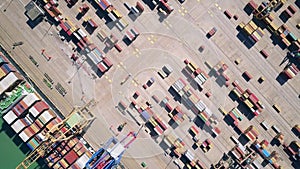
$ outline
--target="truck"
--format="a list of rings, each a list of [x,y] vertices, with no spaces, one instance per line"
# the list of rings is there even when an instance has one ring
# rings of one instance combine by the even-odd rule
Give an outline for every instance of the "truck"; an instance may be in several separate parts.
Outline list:
[[[207,35],[207,38],[211,38],[217,31],[217,29],[218,28],[214,27],[207,33],[206,37]]]

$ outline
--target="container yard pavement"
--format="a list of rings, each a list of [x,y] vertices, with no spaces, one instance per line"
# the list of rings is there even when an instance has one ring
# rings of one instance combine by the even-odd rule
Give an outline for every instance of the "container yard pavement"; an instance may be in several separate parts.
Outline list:
[[[218,126],[221,130],[221,134],[214,140],[207,131],[201,130],[199,136],[201,141],[210,138],[215,146],[206,154],[200,149],[192,150],[192,137],[187,132],[189,127],[195,124],[193,120],[198,118],[190,111],[186,110],[184,106],[174,101],[167,90],[179,77],[186,78],[181,72],[184,67],[183,60],[187,58],[197,64],[200,68],[209,73],[211,71],[204,62],[209,62],[212,67],[223,62],[229,66],[227,73],[231,81],[238,80],[243,89],[249,88],[261,100],[265,107],[262,113],[250,121],[244,116],[241,126],[244,130],[251,124],[257,128],[260,134],[258,139],[265,139],[271,141],[276,134],[272,130],[266,131],[259,125],[264,119],[271,125],[276,124],[285,135],[285,141],[288,143],[296,138],[290,130],[292,126],[299,123],[299,114],[295,113],[300,109],[299,101],[297,97],[300,92],[300,78],[296,77],[281,86],[275,79],[284,66],[280,64],[287,51],[273,45],[268,31],[264,30],[265,36],[249,50],[237,37],[236,26],[242,21],[246,23],[252,18],[245,13],[243,9],[247,2],[241,1],[233,3],[229,1],[190,0],[181,5],[176,1],[171,1],[175,9],[173,13],[161,22],[156,9],[152,11],[143,3],[146,11],[133,22],[126,14],[130,12],[125,8],[122,1],[112,1],[113,5],[121,12],[129,23],[128,29],[134,26],[142,33],[128,48],[122,41],[123,51],[119,54],[114,48],[105,55],[113,61],[114,66],[100,78],[93,78],[94,73],[87,62],[83,62],[83,67],[77,68],[72,62],[70,58],[72,54],[72,43],[62,42],[57,34],[56,28],[43,21],[32,29],[26,23],[27,17],[23,14],[24,6],[30,0],[14,1],[10,2],[6,0],[1,6],[0,19],[2,23],[0,29],[0,36],[1,42],[11,53],[13,57],[19,65],[64,115],[68,114],[74,106],[80,106],[94,97],[98,102],[97,108],[93,112],[97,118],[87,131],[84,137],[96,150],[110,137],[117,133],[119,138],[129,131],[138,131],[140,128],[129,114],[139,116],[135,109],[130,108],[125,113],[118,110],[118,105],[121,100],[128,106],[135,91],[139,91],[141,95],[137,102],[142,105],[149,100],[153,105],[153,110],[166,122],[170,119],[165,109],[155,103],[151,97],[155,93],[161,99],[166,96],[170,97],[172,105],[180,105],[193,121],[186,120],[176,129],[168,128],[164,135],[175,133],[181,138],[206,167],[217,163],[224,153],[228,152],[235,144],[228,138],[232,135],[239,136],[232,128],[224,122],[222,114],[217,109],[221,106],[228,110],[238,105],[227,96],[232,88],[231,84],[228,88],[215,77],[211,75],[210,79],[205,83],[203,92],[196,91],[196,93],[216,116],[219,122]],[[165,136],[155,137],[150,137],[142,127],[137,139],[126,152],[122,161],[126,168],[139,168],[141,162],[146,162],[149,168],[176,168],[172,158],[164,155],[164,151],[157,143]],[[124,31],[120,32],[115,28],[109,29],[95,13],[95,9],[88,3],[92,7],[87,15],[92,17],[100,25],[93,34],[89,35],[92,40],[102,50],[105,46],[95,35],[101,29],[114,33],[121,41]],[[79,2],[73,7],[69,9],[63,0],[59,5],[64,17],[68,17],[72,22],[81,27],[81,20],[76,20],[77,9],[83,3]],[[42,81],[44,72],[49,74],[55,81],[61,83],[68,93],[63,97],[54,89],[49,89]],[[286,169],[291,165],[287,155],[281,147],[272,146],[267,149],[278,151],[281,158],[280,164]],[[175,71],[163,81],[157,73],[165,64],[169,64]],[[240,16],[238,20],[228,20],[224,14],[224,9]],[[213,26],[219,30],[211,39],[207,39],[205,35]],[[258,52],[263,48],[268,50],[272,56],[265,60]],[[246,70],[253,75],[253,79],[247,82],[240,75]],[[155,80],[154,85],[145,90],[142,87],[152,76]],[[296,21],[292,18],[288,24],[296,35],[300,36],[294,25]],[[278,115],[271,106],[275,103],[280,105],[283,112]],[[28,58],[30,54],[40,63],[38,68],[34,66]],[[48,62],[41,54],[42,48],[53,58]],[[24,41],[24,45],[12,49],[11,45],[18,41]],[[128,123],[121,133],[117,131],[117,127],[124,122]],[[265,82],[258,84],[257,79],[261,76],[265,76]],[[209,99],[203,94],[210,91],[212,95]],[[203,53],[198,50],[200,45],[205,45]],[[242,60],[239,65],[235,64],[236,59]],[[134,0],[128,0],[128,4],[135,4]],[[271,168],[270,164],[264,168]],[[277,16],[283,9],[276,13]],[[7,8],[6,12],[2,11]]]

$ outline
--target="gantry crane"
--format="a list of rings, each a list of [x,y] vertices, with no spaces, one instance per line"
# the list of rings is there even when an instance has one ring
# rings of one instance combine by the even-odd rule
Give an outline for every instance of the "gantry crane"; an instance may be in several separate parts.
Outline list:
[[[263,19],[267,17],[268,15],[269,17],[270,12],[279,6],[284,4],[288,0],[269,0],[265,6],[261,5],[255,10],[254,14],[255,18],[259,19]]]
[[[91,121],[95,119],[94,115],[91,112],[91,108],[95,107],[96,103],[94,99],[90,101],[84,106],[82,107],[75,107],[71,113],[64,119],[59,123],[52,127],[45,135],[45,140],[22,161],[16,168],[17,169],[26,169],[28,168],[36,161],[41,157],[44,157],[48,155],[51,151],[53,149],[57,146],[59,142],[66,141],[70,140],[70,139],[79,134],[84,130],[85,130],[88,125]]]
[[[86,169],[96,169],[94,168],[101,169],[110,169],[119,165],[122,157],[125,151],[129,146],[136,138],[137,134],[133,132],[129,132],[121,141],[119,141],[114,137],[110,138],[104,145],[104,146],[97,151],[93,155],[88,161],[86,164]],[[132,137],[127,143],[126,140],[130,137]]]

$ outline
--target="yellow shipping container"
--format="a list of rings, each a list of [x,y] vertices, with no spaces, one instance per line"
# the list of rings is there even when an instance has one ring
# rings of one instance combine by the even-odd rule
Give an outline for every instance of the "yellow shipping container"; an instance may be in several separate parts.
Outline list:
[[[242,21],[239,25],[240,28],[244,28],[245,27],[245,23],[243,22]]]
[[[188,71],[191,71],[191,73],[195,71],[197,69],[195,69],[189,64],[187,65]]]
[[[116,9],[112,11],[117,17],[118,18],[122,18],[122,16],[119,11],[117,11]]]
[[[259,41],[261,38],[261,36],[255,31],[254,30],[253,34]]]
[[[251,20],[248,24],[255,30],[259,27]]]
[[[158,125],[157,124],[155,120],[151,117],[149,120],[150,122],[154,127]]]
[[[247,106],[247,107],[252,108],[254,106],[247,98],[244,102]]]
[[[68,168],[69,166],[69,165],[63,158],[62,160],[61,158],[60,163],[63,167],[64,168]]]
[[[233,91],[232,92],[239,98],[241,97],[241,95],[235,88],[231,90]]]
[[[264,19],[265,23],[268,25],[273,21],[271,20],[267,17],[265,18]]]
[[[244,92],[243,95],[244,98],[248,98],[249,96],[250,95],[246,92]]]
[[[6,76],[6,74],[0,67],[0,79],[1,79]]]
[[[290,41],[286,38],[283,38],[282,41],[283,42],[287,45],[285,46],[290,46],[291,45]]]
[[[273,32],[277,30],[278,28],[278,26],[273,22],[271,22],[268,26],[271,30]]]
[[[228,113],[222,106],[220,108],[219,106],[219,110],[223,115],[227,115]]]
[[[248,23],[244,28],[245,32],[249,35],[251,35],[254,31],[254,30]]]
[[[192,62],[190,62],[189,65],[194,69],[193,72],[199,67]]]

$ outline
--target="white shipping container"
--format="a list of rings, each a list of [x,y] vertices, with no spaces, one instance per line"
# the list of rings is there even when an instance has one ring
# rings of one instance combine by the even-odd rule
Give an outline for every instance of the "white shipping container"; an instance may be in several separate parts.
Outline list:
[[[236,144],[239,144],[240,143],[238,139],[234,136],[232,136],[230,137],[232,141]]]
[[[207,78],[204,74],[204,73],[201,72],[200,74],[205,80],[206,82]]]
[[[128,25],[129,24],[125,21],[127,20],[124,20],[122,17],[119,21],[119,22],[123,28],[127,27]]]
[[[7,73],[9,74],[5,76],[4,79],[3,78],[0,82],[0,94],[1,94],[5,91],[13,84],[18,80],[20,79],[18,78],[16,73],[12,72],[9,72],[11,73]]]
[[[3,116],[3,118],[9,125],[17,119],[17,117],[13,111],[11,109],[7,114]]]
[[[77,159],[76,163],[79,167],[80,168],[85,168],[86,163],[87,163],[90,158],[87,154],[82,155],[81,157]]]
[[[27,142],[28,141],[30,137],[23,131],[19,134],[19,137],[24,141],[22,142]]]
[[[208,107],[207,109],[206,107],[205,112],[209,117],[212,116],[212,113],[210,109]]]
[[[200,78],[196,77],[195,76],[194,80],[200,87],[203,83]]]
[[[18,133],[23,129],[26,127],[20,120],[17,120],[13,125],[12,123],[11,128],[17,133]]]
[[[30,114],[34,117],[36,118],[40,113],[35,107],[33,107],[29,109]]]
[[[200,109],[202,112],[205,108],[206,110],[207,105],[206,107],[205,102],[204,104],[202,100],[201,100],[196,103],[197,107],[198,105]]]
[[[83,38],[87,36],[85,32],[81,29],[77,29],[79,30],[77,31],[79,35]]]
[[[201,74],[201,73],[198,75],[197,76],[202,82],[203,84],[206,80]]]
[[[80,40],[81,38],[75,31],[73,34],[76,38],[76,39]]]
[[[44,112],[41,116],[43,116],[43,117],[46,121],[47,122],[48,122],[55,117],[53,116],[48,110]]]
[[[96,55],[92,52],[88,53],[87,55],[91,60],[95,65],[96,63],[96,65],[102,61],[102,58],[97,57],[97,55]]]
[[[188,161],[193,161],[194,159],[194,154],[189,150],[188,149],[185,153],[185,156],[190,160]]]
[[[178,82],[178,87],[179,85],[180,89],[183,89],[185,85],[184,84],[181,80],[176,81]]]
[[[178,86],[179,85],[173,84],[172,86],[174,90],[178,93],[180,90]]]
[[[118,19],[111,13],[108,14],[109,18],[113,21],[116,21]]]
[[[37,93],[31,93],[29,94],[23,98],[24,103],[29,107],[35,102],[40,100],[40,98],[35,94]]]
[[[30,115],[28,113],[24,118],[23,120],[29,125],[33,123],[34,119],[32,119],[28,116]]]

